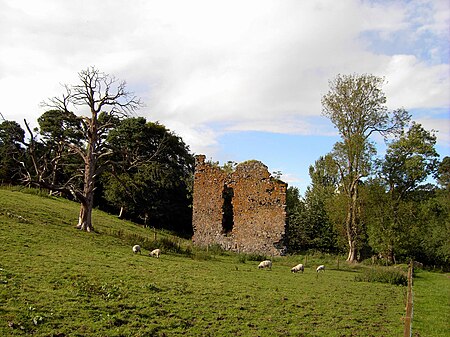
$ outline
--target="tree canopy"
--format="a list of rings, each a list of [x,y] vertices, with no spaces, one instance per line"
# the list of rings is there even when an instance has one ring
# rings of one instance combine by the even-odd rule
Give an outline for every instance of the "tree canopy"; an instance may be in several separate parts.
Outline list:
[[[20,173],[21,167],[17,165],[23,162],[24,158],[24,148],[23,148],[25,133],[18,123],[14,121],[3,121],[0,125],[0,178],[3,183],[14,184],[19,183],[21,178]]]
[[[188,192],[192,187],[192,182],[194,158],[190,153],[188,147],[180,137],[166,129],[162,124],[147,122],[143,117],[124,119],[109,135],[107,141],[110,148],[114,153],[111,159],[111,171],[105,173],[103,181],[105,185],[105,198],[117,208],[126,208],[131,215],[141,217],[145,223],[153,226],[170,228],[178,231],[191,232],[193,227],[186,225],[191,223],[190,209],[191,197]]]
[[[328,93],[322,97],[323,115],[329,118],[337,129],[342,139],[335,144],[332,154],[340,176],[340,185],[347,198],[347,215],[345,223],[349,249],[347,261],[354,262],[357,258],[357,251],[359,246],[361,227],[359,185],[362,178],[367,177],[371,169],[371,160],[376,150],[369,137],[376,132],[385,136],[391,133],[401,130],[405,122],[409,119],[409,115],[402,109],[389,113],[386,104],[386,97],[381,87],[385,79],[371,75],[339,75],[329,83],[330,88]]]

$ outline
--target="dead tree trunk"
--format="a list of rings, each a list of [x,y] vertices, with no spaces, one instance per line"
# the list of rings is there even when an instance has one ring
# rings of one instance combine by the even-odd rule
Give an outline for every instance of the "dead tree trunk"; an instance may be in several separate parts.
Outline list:
[[[97,141],[97,124],[96,115],[93,113],[91,125],[89,125],[90,131],[90,137],[88,140],[88,144],[84,158],[85,165],[84,166],[84,180],[83,197],[81,202],[81,206],[79,220],[77,227],[79,229],[84,230],[89,232],[94,230],[92,223],[92,213],[94,202],[95,179],[95,175],[97,159],[95,155],[95,145]]]
[[[80,209],[79,218],[77,228],[81,230],[84,230],[90,232],[94,230],[92,223],[93,198],[93,192],[92,195],[87,197],[85,201],[81,202]]]
[[[124,207],[122,206],[121,205],[120,210],[118,217],[119,219],[123,219]]]

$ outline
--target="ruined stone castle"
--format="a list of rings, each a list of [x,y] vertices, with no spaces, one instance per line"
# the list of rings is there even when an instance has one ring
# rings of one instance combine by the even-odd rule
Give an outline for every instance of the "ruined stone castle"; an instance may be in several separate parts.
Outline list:
[[[279,255],[284,251],[286,190],[287,184],[271,176],[266,166],[261,162],[254,160],[241,163],[231,172],[227,172],[214,163],[205,162],[205,155],[197,155],[196,159],[193,198],[193,227],[194,231],[193,240],[195,244],[206,246],[213,244],[217,244],[228,250],[249,253],[256,253],[268,255]]]

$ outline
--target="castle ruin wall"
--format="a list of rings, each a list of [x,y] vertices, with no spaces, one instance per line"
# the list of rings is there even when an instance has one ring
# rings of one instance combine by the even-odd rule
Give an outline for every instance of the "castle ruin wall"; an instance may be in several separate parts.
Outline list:
[[[284,249],[286,189],[287,185],[283,182],[272,177],[263,163],[253,160],[239,164],[232,173],[227,173],[216,165],[205,162],[205,156],[199,154],[196,158],[196,165],[194,182],[193,213],[194,243],[203,246],[218,244],[228,250],[249,253],[258,253],[268,255],[280,255]]]

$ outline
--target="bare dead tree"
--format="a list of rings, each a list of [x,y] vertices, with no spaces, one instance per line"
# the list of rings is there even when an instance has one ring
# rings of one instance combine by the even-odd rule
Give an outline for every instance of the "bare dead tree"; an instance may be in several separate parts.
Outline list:
[[[36,140],[37,136],[31,129],[28,121],[24,118],[24,123],[29,135],[29,142],[23,144],[26,146],[31,163],[29,168],[24,162],[19,162],[21,171],[22,181],[24,185],[36,186],[48,189],[50,195],[57,193],[71,194],[75,199],[79,199],[81,195],[78,182],[84,176],[83,171],[77,164],[60,164],[66,162],[69,157],[76,155],[71,149],[67,149],[67,140],[64,141],[60,140],[57,144],[57,150],[49,155],[48,150],[43,151],[42,149],[47,149],[51,148],[51,144],[42,139],[38,141]],[[75,165],[77,169],[71,173],[71,176],[64,180],[56,180],[56,171],[62,166],[66,167],[70,165]]]
[[[56,190],[68,191],[78,199],[81,204],[77,228],[88,231],[93,231],[92,219],[95,185],[95,179],[104,168],[100,163],[104,158],[109,156],[111,152],[105,145],[106,136],[117,120],[129,116],[142,106],[142,101],[132,93],[126,90],[126,82],[118,80],[114,77],[104,73],[92,66],[78,74],[80,84],[74,85],[63,85],[64,91],[61,96],[51,98],[41,104],[42,106],[77,115],[80,120],[83,134],[83,141],[78,143],[72,142],[65,143],[72,153],[77,154],[83,162],[82,174],[83,180],[82,188],[78,188],[69,182],[63,186],[51,186],[51,182],[44,180],[42,169],[33,158],[34,168],[37,174],[39,185]]]

